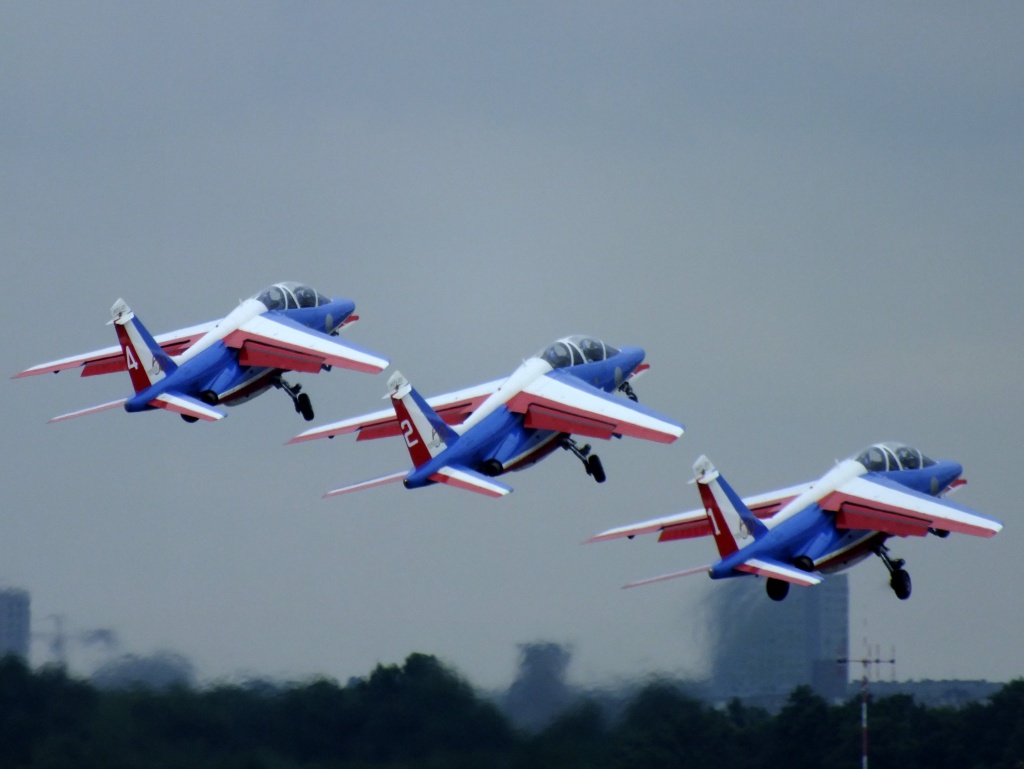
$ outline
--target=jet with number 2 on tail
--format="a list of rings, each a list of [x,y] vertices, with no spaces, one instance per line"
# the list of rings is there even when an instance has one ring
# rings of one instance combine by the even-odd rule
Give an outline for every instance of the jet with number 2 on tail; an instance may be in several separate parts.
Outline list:
[[[14,375],[21,377],[78,368],[87,376],[128,371],[135,392],[132,396],[56,417],[51,423],[120,406],[129,412],[162,409],[180,414],[187,422],[220,420],[227,414],[215,406],[229,406],[247,401],[274,386],[290,395],[296,411],[308,421],[314,419],[309,395],[300,392],[302,386],[288,384],[281,375],[286,371],[315,373],[336,366],[369,373],[380,373],[390,362],[384,357],[334,337],[343,327],[359,318],[353,314],[355,306],[350,299],[330,298],[305,285],[283,281],[242,302],[225,318],[153,337],[121,298],[110,309],[119,344],[89,353],[40,364]]]
[[[890,586],[901,601],[911,596],[911,581],[903,560],[891,557],[885,543],[890,537],[925,536],[930,533],[943,538],[953,532],[991,538],[1003,528],[1001,523],[945,499],[947,493],[961,484],[962,465],[951,461],[933,461],[914,448],[898,443],[879,443],[838,464],[818,481],[742,499],[703,455],[694,465],[695,479],[705,508],[608,530],[587,541],[592,542],[658,532],[660,541],[713,535],[721,559],[717,563],[636,582],[626,588],[698,573],[707,573],[714,579],[753,575],[765,577],[768,596],[779,602],[787,596],[790,584],[808,586],[820,583],[824,575],[845,569],[875,553],[890,573]]]
[[[402,480],[407,489],[440,483],[494,497],[504,496],[512,489],[494,479],[498,475],[530,466],[560,447],[574,453],[583,463],[587,473],[600,483],[606,479],[602,464],[589,445],[579,446],[571,435],[608,439],[625,435],[665,443],[675,441],[684,431],[680,424],[638,404],[629,380],[646,368],[644,350],[638,347],[615,348],[595,338],[576,336],[560,339],[537,355],[528,359],[510,377],[424,400],[399,371],[387,381],[393,408],[307,430],[289,442],[298,442],[358,431],[358,440],[402,436],[415,466],[411,469],[330,491],[326,497]],[[620,390],[628,399],[611,394]]]

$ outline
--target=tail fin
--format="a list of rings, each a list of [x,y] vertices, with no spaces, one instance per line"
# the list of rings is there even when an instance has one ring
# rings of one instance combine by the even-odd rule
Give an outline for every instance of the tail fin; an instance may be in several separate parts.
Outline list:
[[[723,559],[754,541],[750,537],[759,538],[769,530],[747,507],[705,456],[701,456],[693,466],[694,473],[702,501],[711,523],[714,537],[720,555]]]
[[[388,380],[388,390],[408,449],[415,467],[419,467],[435,457],[456,441],[459,437],[426,402],[399,371],[395,371]]]
[[[177,366],[155,341],[124,300],[119,298],[111,308],[112,321],[125,358],[126,365],[136,394],[156,383],[175,370]]]

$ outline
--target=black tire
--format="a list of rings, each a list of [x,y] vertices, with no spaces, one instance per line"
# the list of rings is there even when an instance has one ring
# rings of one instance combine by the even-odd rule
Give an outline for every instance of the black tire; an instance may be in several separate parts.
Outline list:
[[[298,396],[296,403],[296,409],[303,417],[305,421],[312,421],[314,418],[314,414],[310,398],[307,393],[303,393]]]
[[[897,569],[891,574],[890,585],[898,599],[902,600],[906,600],[910,597],[912,589],[911,579],[909,573],[903,569]]]
[[[199,400],[208,405],[213,406],[219,404],[219,397],[217,393],[211,390],[204,390],[199,395]]]
[[[181,414],[181,418],[188,423],[194,423],[198,421],[198,417],[190,415],[185,414]]]
[[[766,591],[769,598],[774,601],[781,601],[785,599],[788,594],[790,587],[789,583],[785,581],[773,578],[768,578],[766,585]]]
[[[597,455],[591,455],[587,460],[586,464],[588,473],[594,478],[597,483],[603,483],[606,479],[606,475],[601,462]]]

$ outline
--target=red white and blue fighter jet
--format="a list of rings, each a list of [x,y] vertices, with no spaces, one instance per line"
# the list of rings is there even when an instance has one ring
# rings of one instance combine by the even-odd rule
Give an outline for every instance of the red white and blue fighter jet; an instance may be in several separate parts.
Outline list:
[[[952,489],[964,483],[961,464],[950,461],[933,461],[914,448],[900,443],[879,443],[838,464],[818,481],[741,499],[706,457],[699,458],[693,467],[704,508],[608,530],[587,541],[592,542],[659,532],[659,542],[713,535],[721,558],[717,563],[632,583],[627,588],[696,573],[708,573],[714,579],[753,575],[766,577],[768,597],[781,602],[792,584],[808,586],[820,583],[824,575],[845,569],[874,554],[881,559],[890,573],[890,586],[901,601],[911,596],[911,581],[903,560],[891,557],[885,543],[891,536],[947,536],[951,532],[990,538],[1002,529],[1002,524],[943,498]]]
[[[684,426],[638,404],[629,380],[644,369],[645,351],[638,347],[615,348],[591,337],[575,336],[560,339],[525,362],[509,377],[429,399],[422,398],[399,371],[387,381],[393,408],[308,430],[292,439],[292,443],[357,431],[359,440],[402,435],[415,468],[330,491],[326,497],[401,480],[408,489],[441,483],[497,498],[513,490],[494,479],[498,475],[532,465],[559,447],[574,453],[597,483],[606,480],[603,465],[588,445],[580,447],[570,435],[607,439],[626,435],[669,444],[682,434]],[[630,400],[611,394],[618,389]]]
[[[314,417],[308,394],[300,393],[301,385],[289,385],[282,377],[283,371],[316,372],[336,366],[376,374],[388,365],[388,359],[334,337],[342,327],[356,320],[353,301],[342,298],[330,298],[301,283],[287,282],[275,284],[244,302],[224,318],[153,337],[121,298],[110,309],[119,345],[38,365],[16,374],[15,378],[82,367],[82,376],[128,371],[135,395],[51,419],[58,421],[121,406],[130,413],[158,408],[180,414],[187,422],[219,420],[227,414],[215,406],[240,404],[274,387],[284,390],[307,422]]]

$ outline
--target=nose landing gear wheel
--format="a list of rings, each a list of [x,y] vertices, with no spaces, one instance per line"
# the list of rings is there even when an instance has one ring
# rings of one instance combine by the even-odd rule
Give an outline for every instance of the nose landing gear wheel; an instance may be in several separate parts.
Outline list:
[[[606,479],[606,475],[599,457],[591,454],[586,461],[586,466],[588,474],[592,476],[597,483],[603,483]]]

